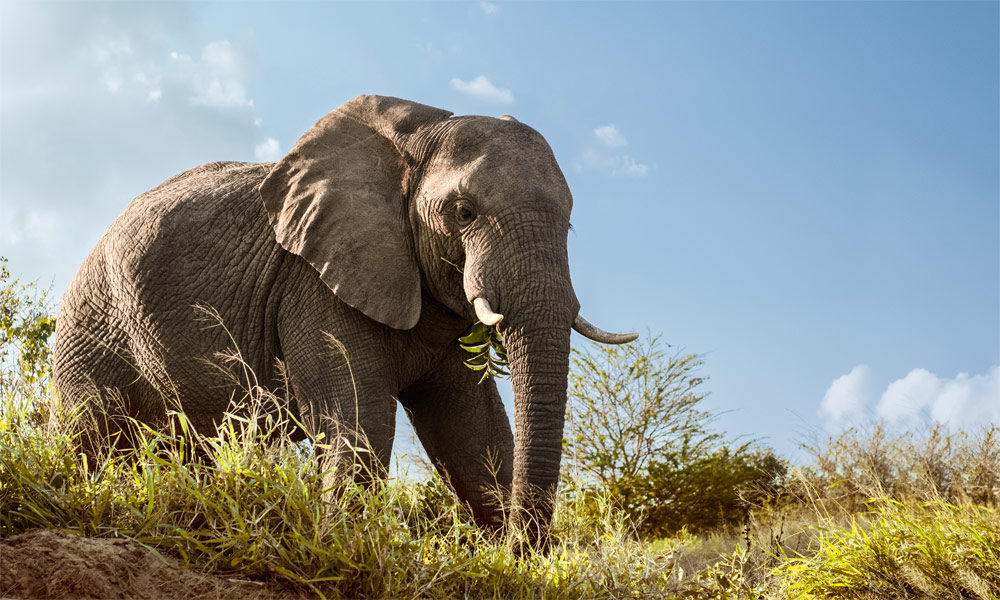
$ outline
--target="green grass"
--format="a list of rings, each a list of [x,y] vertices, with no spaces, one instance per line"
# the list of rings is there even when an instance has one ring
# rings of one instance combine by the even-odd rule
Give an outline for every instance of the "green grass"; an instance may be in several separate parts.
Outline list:
[[[174,415],[170,432],[158,432],[139,426],[139,451],[105,457],[93,465],[79,459],[69,434],[69,417],[56,405],[37,401],[28,405],[7,400],[0,417],[0,536],[5,537],[36,527],[63,529],[83,535],[132,538],[149,547],[174,553],[188,564],[219,571],[237,571],[241,576],[276,580],[321,597],[449,598],[460,597],[532,598],[663,597],[669,587],[672,563],[633,535],[627,521],[606,503],[584,515],[564,500],[556,514],[551,552],[514,556],[503,542],[481,532],[438,479],[416,484],[395,480],[373,489],[344,482],[334,490],[323,490],[315,456],[284,438],[285,422],[229,415],[215,437],[202,438],[193,433],[183,415]],[[188,460],[195,445],[201,458]]]
[[[278,583],[308,595],[329,598],[845,598],[1000,598],[1000,512],[994,507],[965,503],[878,500],[868,503],[867,512],[830,513],[826,504],[801,503],[754,512],[745,531],[722,531],[699,537],[684,534],[665,540],[644,540],[608,498],[575,493],[572,483],[559,495],[550,552],[514,555],[504,542],[481,532],[438,477],[416,483],[399,477],[372,489],[345,482],[326,491],[314,452],[286,439],[287,422],[260,410],[271,398],[255,398],[226,418],[215,437],[195,435],[182,414],[175,414],[167,432],[138,427],[139,450],[90,462],[78,456],[70,434],[72,417],[52,399],[8,394],[0,408],[0,538],[38,527],[66,530],[88,536],[132,538],[158,552],[174,554],[190,565]]]
[[[955,505],[942,502],[902,502],[880,499],[871,502],[871,513],[852,520],[848,526],[827,528],[819,538],[820,546],[814,555],[787,561],[778,571],[789,581],[790,598],[815,598],[859,599],[876,597],[909,598],[974,598],[989,600],[1000,598],[1000,513],[995,509],[971,504]]]

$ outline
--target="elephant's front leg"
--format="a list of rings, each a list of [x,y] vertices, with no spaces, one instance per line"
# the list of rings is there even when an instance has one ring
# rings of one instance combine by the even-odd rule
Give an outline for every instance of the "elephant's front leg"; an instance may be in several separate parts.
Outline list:
[[[480,375],[464,366],[463,362],[468,356],[455,341],[448,349],[435,368],[400,393],[399,397],[421,442],[435,466],[451,485],[460,499],[469,505],[478,524],[486,529],[499,530],[504,522],[503,506],[509,497],[513,468],[513,436],[508,418],[495,384],[491,379],[478,384]]]
[[[308,434],[316,441],[323,470],[329,472],[328,483],[333,483],[337,477],[350,473],[356,481],[366,483],[386,477],[394,437],[396,402],[390,389],[381,327],[357,312],[342,306],[339,311],[330,310],[330,303],[340,303],[328,293],[327,306],[311,310],[308,302],[294,304],[301,312],[289,310],[279,321],[279,336],[294,405]]]

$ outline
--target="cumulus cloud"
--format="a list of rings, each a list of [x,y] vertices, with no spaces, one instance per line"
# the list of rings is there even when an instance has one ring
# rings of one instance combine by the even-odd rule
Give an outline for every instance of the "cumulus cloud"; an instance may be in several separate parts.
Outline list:
[[[269,138],[261,143],[256,145],[254,149],[254,154],[256,159],[261,162],[265,162],[278,160],[282,156],[279,142],[273,138]]]
[[[1000,423],[1000,366],[993,366],[985,374],[977,375],[962,373],[951,379],[940,377],[924,369],[913,369],[903,378],[890,382],[880,396],[873,394],[872,373],[868,367],[860,366],[832,383],[823,399],[819,412],[829,430],[839,430],[846,426],[858,424],[874,412],[874,416],[892,425],[907,427],[930,421],[957,427],[972,427],[986,423]]]
[[[628,141],[614,123],[610,123],[594,129],[583,150],[581,160],[578,164],[581,170],[585,167],[590,169],[608,172],[613,176],[642,177],[648,173],[649,166],[640,162],[628,155],[620,152],[624,148],[628,146]]]
[[[952,379],[942,379],[924,369],[914,369],[903,378],[890,384],[879,400],[877,411],[878,415],[890,421],[908,424],[929,418],[933,421],[957,425],[983,423],[1000,423],[1000,366],[994,366],[986,374],[971,376],[967,373],[961,373]]]
[[[849,426],[858,424],[866,420],[868,407],[873,399],[875,390],[871,369],[865,365],[858,365],[847,374],[835,379],[826,392],[820,406],[820,414],[826,422],[829,429],[839,429]]]
[[[454,89],[460,92],[490,103],[505,104],[513,103],[514,99],[512,92],[508,89],[499,88],[492,83],[485,75],[480,75],[470,81],[466,82],[458,78],[451,79],[450,86]]]

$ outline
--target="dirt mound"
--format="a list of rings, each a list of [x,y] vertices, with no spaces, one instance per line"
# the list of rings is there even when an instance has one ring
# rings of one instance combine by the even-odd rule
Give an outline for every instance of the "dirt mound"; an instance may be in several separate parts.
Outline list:
[[[87,538],[59,531],[38,529],[5,539],[0,539],[0,598],[9,599],[41,598],[52,599],[191,599],[242,598],[257,600],[295,597],[287,591],[243,580],[180,569],[178,561],[169,557],[162,558],[132,540]]]

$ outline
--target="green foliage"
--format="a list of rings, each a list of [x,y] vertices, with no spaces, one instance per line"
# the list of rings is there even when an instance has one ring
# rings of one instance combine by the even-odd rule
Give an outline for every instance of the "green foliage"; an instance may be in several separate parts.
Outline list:
[[[622,495],[629,499],[642,516],[641,531],[652,536],[670,535],[685,527],[693,533],[705,533],[720,527],[733,527],[741,525],[750,510],[769,501],[778,489],[786,469],[785,463],[769,450],[755,450],[747,444],[732,449],[724,445],[702,455],[673,457],[671,461],[652,461],[645,477],[616,482],[615,488],[622,488]]]
[[[477,322],[470,329],[469,333],[459,339],[462,349],[475,355],[464,363],[469,368],[483,373],[480,383],[490,377],[505,376],[509,375],[506,369],[508,361],[501,334],[493,327]]]
[[[471,326],[470,330],[463,336],[459,338],[461,349],[475,355],[463,363],[469,368],[483,374],[478,383],[481,383],[490,377],[509,376],[507,371],[508,361],[502,337],[496,327],[477,322]],[[461,264],[456,264],[441,256],[441,260],[453,267],[460,273],[464,273],[464,258]]]
[[[50,376],[51,348],[50,339],[55,329],[55,319],[48,306],[46,292],[38,290],[33,283],[23,283],[13,278],[7,267],[7,259],[0,256],[0,364],[3,368],[0,372],[0,393],[7,395],[18,389],[31,388],[42,390],[47,388]]]
[[[570,372],[564,457],[573,471],[611,493],[623,509],[638,520],[640,533],[655,537],[669,536],[685,527],[693,533],[741,523],[748,507],[771,494],[785,473],[785,464],[770,451],[755,450],[749,443],[733,446],[724,442],[723,436],[708,429],[713,415],[699,408],[706,395],[699,390],[705,379],[696,373],[703,361],[698,355],[665,354],[658,338],[650,336],[647,341],[618,346],[592,345],[584,352],[574,350]]]

